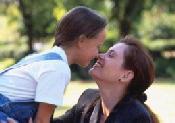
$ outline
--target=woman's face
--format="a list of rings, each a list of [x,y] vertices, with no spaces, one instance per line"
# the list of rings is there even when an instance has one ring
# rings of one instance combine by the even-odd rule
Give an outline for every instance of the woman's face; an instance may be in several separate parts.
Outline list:
[[[89,72],[90,74],[95,80],[100,81],[115,82],[121,78],[125,72],[126,71],[123,67],[124,57],[124,52],[125,50],[128,46],[126,44],[122,43],[118,43],[113,46],[109,48],[109,49],[106,53],[102,54],[100,54],[98,59],[94,66],[91,68]]]
[[[98,57],[99,49],[100,47],[103,43],[105,39],[106,33],[105,29],[102,30],[102,31],[98,33],[95,37],[90,39],[88,38],[83,39],[83,41],[81,43],[81,49],[79,51],[77,57],[78,55],[78,64],[83,67],[85,67],[90,64],[90,61],[95,58]]]

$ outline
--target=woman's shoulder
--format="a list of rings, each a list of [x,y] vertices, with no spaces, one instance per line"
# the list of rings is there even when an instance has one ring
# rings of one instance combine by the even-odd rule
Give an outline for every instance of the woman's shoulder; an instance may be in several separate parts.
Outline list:
[[[151,116],[148,110],[145,105],[145,104],[142,103],[136,99],[132,98],[129,98],[123,102],[122,103],[119,108],[121,110],[120,112],[124,113],[125,118],[128,117],[130,119],[148,121],[152,122],[151,121]]]

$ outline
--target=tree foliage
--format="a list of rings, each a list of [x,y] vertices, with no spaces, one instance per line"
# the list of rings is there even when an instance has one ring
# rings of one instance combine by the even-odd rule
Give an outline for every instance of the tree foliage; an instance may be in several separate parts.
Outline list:
[[[27,39],[28,51],[30,53],[34,51],[33,46],[35,41],[43,41],[48,39],[49,36],[53,38],[56,25],[59,20],[67,11],[76,6],[80,5],[89,7],[96,10],[101,14],[107,17],[108,19],[107,39],[104,46],[102,48],[103,51],[107,50],[109,47],[115,43],[116,39],[124,36],[128,34],[133,34],[139,36],[139,38],[149,40],[153,42],[159,42],[156,40],[164,40],[165,43],[175,38],[175,25],[174,27],[175,19],[175,4],[174,0],[0,0],[1,4],[0,5],[0,14],[6,14],[12,18],[8,18],[9,22],[14,22],[12,21],[18,22],[17,26],[20,28],[15,32],[20,32],[21,37],[26,37],[18,41],[23,41]],[[86,79],[87,75],[87,69],[85,73],[82,69],[74,67],[75,71],[79,71],[81,77]],[[19,7],[18,12],[16,12],[16,8],[11,10],[14,6]],[[149,46],[154,44],[149,42]],[[162,61],[161,64],[165,64]]]
[[[119,32],[120,36],[122,37],[130,33],[131,33],[131,31],[135,29],[134,23],[135,25],[136,23],[136,22],[140,21],[143,10],[144,10],[145,0],[111,0],[113,3],[112,14],[111,19],[115,20],[118,24]]]
[[[23,19],[24,28],[21,30],[22,34],[23,34],[27,35],[28,39],[28,42],[29,52],[33,52],[33,45],[34,41],[40,39],[40,38],[44,38],[48,36],[53,35],[55,27],[56,21],[57,21],[53,14],[54,8],[59,4],[55,1],[57,0],[48,1],[38,0],[18,0],[19,4],[19,9],[21,12]]]

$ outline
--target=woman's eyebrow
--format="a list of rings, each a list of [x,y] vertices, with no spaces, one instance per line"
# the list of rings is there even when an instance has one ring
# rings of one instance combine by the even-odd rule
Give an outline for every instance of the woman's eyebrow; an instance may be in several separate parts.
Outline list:
[[[108,52],[111,53],[116,53],[115,50],[110,49]]]

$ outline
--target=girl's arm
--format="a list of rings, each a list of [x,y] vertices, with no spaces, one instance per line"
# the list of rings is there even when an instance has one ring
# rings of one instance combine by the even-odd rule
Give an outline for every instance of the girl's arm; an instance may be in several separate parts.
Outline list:
[[[51,104],[44,103],[40,103],[38,109],[35,120],[35,123],[50,123],[50,119],[52,115],[54,112],[56,106]]]

